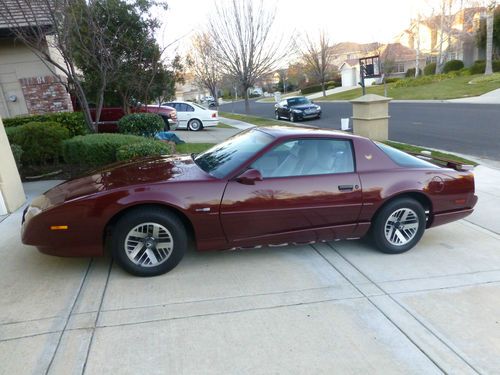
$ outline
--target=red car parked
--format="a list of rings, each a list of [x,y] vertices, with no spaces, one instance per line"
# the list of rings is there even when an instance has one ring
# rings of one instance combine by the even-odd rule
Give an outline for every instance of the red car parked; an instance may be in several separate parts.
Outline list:
[[[177,126],[177,113],[174,108],[166,106],[149,105],[147,106],[139,106],[130,108],[132,113],[155,113],[161,116],[165,124],[165,130],[174,130]],[[100,116],[98,126],[98,132],[112,133],[117,132],[117,122],[126,114],[122,107],[103,107]],[[95,109],[91,109],[91,115],[93,120],[95,121]]]
[[[198,250],[209,250],[359,238],[371,233],[374,243],[381,251],[394,254],[409,250],[419,241],[425,229],[463,218],[471,213],[476,203],[473,173],[450,162],[450,168],[441,167],[365,138],[335,131],[296,127],[261,127],[245,131],[198,155],[147,158],[111,165],[90,175],[60,184],[34,200],[23,215],[22,239],[25,244],[36,245],[41,252],[63,256],[95,256],[103,254],[105,246],[109,246],[117,262],[130,273],[143,276],[157,275],[169,271],[179,263],[186,249],[188,236],[193,236]]]

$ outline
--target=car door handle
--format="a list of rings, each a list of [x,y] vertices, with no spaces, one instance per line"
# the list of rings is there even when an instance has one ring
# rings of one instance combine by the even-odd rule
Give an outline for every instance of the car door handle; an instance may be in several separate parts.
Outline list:
[[[354,186],[352,185],[338,185],[339,192],[340,191],[352,191],[354,188]]]

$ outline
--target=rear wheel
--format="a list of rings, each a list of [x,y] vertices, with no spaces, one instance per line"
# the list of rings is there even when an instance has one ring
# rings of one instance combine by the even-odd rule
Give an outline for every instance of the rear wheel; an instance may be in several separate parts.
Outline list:
[[[278,111],[275,111],[275,118],[276,120],[280,120],[280,117]]]
[[[188,129],[192,131],[199,131],[203,129],[203,126],[200,120],[196,119],[193,119],[189,121],[188,125]]]
[[[169,121],[167,116],[161,116],[163,120],[165,125],[164,127],[164,131],[168,131],[170,130],[170,126]]]
[[[426,224],[425,211],[421,204],[410,198],[399,198],[387,204],[378,214],[374,221],[372,229],[372,236],[375,243],[379,250],[386,253],[395,254],[402,253],[411,249],[416,245],[424,233]]]
[[[119,265],[129,273],[139,276],[156,276],[167,272],[174,268],[181,260],[187,247],[187,238],[185,228],[177,216],[163,209],[152,207],[150,208],[139,208],[128,213],[117,222],[111,238],[111,245],[113,256]]]

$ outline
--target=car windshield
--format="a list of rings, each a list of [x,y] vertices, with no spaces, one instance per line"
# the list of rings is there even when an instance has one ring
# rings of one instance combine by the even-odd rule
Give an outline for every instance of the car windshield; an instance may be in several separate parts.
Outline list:
[[[300,98],[296,98],[288,99],[288,102],[289,106],[295,106],[300,105],[311,104],[311,102],[308,98],[304,97],[298,97]]]
[[[201,169],[215,177],[220,178],[224,177],[245,161],[271,143],[275,139],[271,135],[255,129],[250,129],[236,135],[200,154],[193,158],[195,162]]]
[[[392,160],[397,164],[404,167],[417,168],[438,168],[437,166],[431,163],[408,154],[404,152],[394,148],[382,143],[375,142],[378,147]]]

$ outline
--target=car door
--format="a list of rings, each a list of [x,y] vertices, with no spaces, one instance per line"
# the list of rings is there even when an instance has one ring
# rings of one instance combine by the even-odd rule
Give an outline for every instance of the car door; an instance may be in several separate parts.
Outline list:
[[[361,208],[362,198],[360,179],[354,168],[353,146],[350,140],[342,139],[309,139],[305,140],[290,140],[272,149],[252,164],[250,168],[259,170],[263,177],[262,181],[257,181],[252,185],[244,184],[234,180],[228,182],[221,204],[221,221],[228,240],[235,246],[243,246],[326,240],[349,237],[355,229]]]
[[[287,100],[282,100],[279,104],[279,115],[283,117],[288,117],[288,113],[287,106],[288,108]]]

